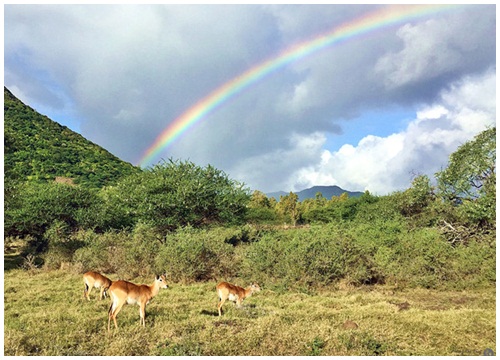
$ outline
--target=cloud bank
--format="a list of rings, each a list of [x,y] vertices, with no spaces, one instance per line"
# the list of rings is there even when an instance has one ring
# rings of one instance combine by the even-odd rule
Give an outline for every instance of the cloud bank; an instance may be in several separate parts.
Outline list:
[[[380,194],[386,194],[398,189],[403,189],[408,187],[415,174],[426,174],[432,178],[435,173],[446,167],[449,155],[461,145],[488,127],[495,126],[496,106],[496,77],[494,72],[488,72],[483,75],[464,78],[440,94],[439,101],[421,108],[405,130],[386,137],[366,136],[355,146],[348,144],[344,145],[337,151],[322,150],[322,144],[318,142],[312,150],[316,153],[321,152],[321,161],[313,166],[301,168],[295,174],[296,181],[289,182],[289,187],[336,184],[347,189],[367,190]]]
[[[411,172],[432,173],[444,166],[449,155],[460,144],[495,122],[495,101],[490,99],[495,90],[495,5],[462,6],[452,11],[411,21],[333,46],[284,68],[254,85],[213,112],[164,151],[160,157],[188,159],[200,165],[211,164],[252,188],[264,191],[297,190],[314,185],[335,184],[350,190],[368,189],[377,193],[384,193],[409,186]],[[253,66],[298,43],[367,14],[379,7],[370,5],[5,5],[4,83],[20,99],[56,120],[72,122],[80,133],[126,161],[135,163],[168,124],[213,90]],[[392,120],[374,118],[375,132],[357,134],[359,144],[330,145],[343,136],[345,122],[356,123],[363,114],[396,107],[416,115],[404,130]],[[377,128],[394,129],[389,137],[378,132]]]

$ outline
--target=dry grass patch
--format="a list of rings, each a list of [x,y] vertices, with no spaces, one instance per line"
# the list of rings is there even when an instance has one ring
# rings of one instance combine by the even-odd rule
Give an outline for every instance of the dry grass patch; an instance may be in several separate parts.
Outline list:
[[[110,299],[86,301],[83,297],[83,284],[81,275],[58,271],[31,273],[19,270],[5,272],[4,289],[4,351],[5,355],[481,355],[486,347],[495,350],[495,288],[467,292],[433,291],[418,289],[398,291],[383,287],[351,288],[334,291],[324,290],[308,294],[296,292],[275,292],[267,288],[245,300],[240,310],[227,301],[222,318],[218,316],[215,282],[199,283],[189,285],[169,284],[169,289],[161,291],[146,308],[146,328],[139,325],[139,310],[137,306],[126,305],[117,318],[119,329],[107,334],[107,313]],[[152,278],[129,279],[137,283],[151,283]]]

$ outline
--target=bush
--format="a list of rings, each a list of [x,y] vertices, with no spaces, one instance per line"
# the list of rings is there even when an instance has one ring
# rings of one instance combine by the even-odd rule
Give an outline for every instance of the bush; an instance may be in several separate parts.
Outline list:
[[[304,286],[320,286],[331,285],[342,278],[346,278],[351,282],[356,284],[369,283],[373,282],[375,277],[371,261],[361,252],[361,248],[353,238],[339,228],[331,225],[322,227],[313,227],[309,229],[297,229],[276,233],[269,233],[263,236],[261,240],[248,248],[245,267],[247,275],[259,276],[267,281],[279,283],[285,287]]]
[[[248,208],[246,216],[246,222],[254,224],[277,224],[279,221],[277,213],[274,209],[261,207],[262,208]]]
[[[162,272],[161,269],[156,268],[154,259],[159,250],[161,244],[156,233],[151,228],[140,225],[131,232],[108,232],[98,235],[91,231],[83,232],[78,235],[83,238],[86,246],[79,249],[74,253],[73,262],[83,269],[84,272],[91,270],[107,273],[115,273],[121,278],[133,278],[139,276],[149,276],[154,273],[158,274]]]
[[[44,255],[43,253],[44,267],[46,269],[52,270],[61,268],[61,265],[65,263],[71,263],[74,252],[85,245],[85,243],[76,237],[71,236],[70,230],[66,224],[60,221],[55,221],[49,229],[44,233],[44,238],[48,244],[48,250]]]
[[[226,174],[209,165],[204,168],[199,167],[192,163],[175,161],[170,160],[138,174],[133,175],[123,180],[116,188],[116,195],[117,207],[125,211],[134,223],[139,222],[147,223],[156,227],[165,234],[176,229],[188,226],[201,227],[212,224],[221,224],[242,223],[246,210],[246,205],[250,198],[248,191],[243,185],[228,178]]]
[[[113,252],[112,250],[118,242],[116,239],[116,234],[111,233],[97,234],[90,230],[77,232],[73,236],[85,243],[85,246],[75,251],[72,261],[80,268],[81,268],[83,273],[89,271],[95,271],[105,273],[110,273],[116,270],[110,263],[110,256]]]
[[[69,232],[74,231],[81,227],[85,227],[92,222],[82,223],[81,219],[91,217],[93,206],[98,202],[96,193],[94,191],[76,186],[57,183],[25,183],[20,185],[16,192],[16,199],[11,201],[11,205],[7,210],[5,221],[5,234],[11,236],[31,236],[41,243],[38,251],[43,251],[47,243],[43,241],[44,234],[54,223],[63,224],[67,228]]]
[[[116,230],[132,229],[136,223],[136,219],[132,215],[124,206],[123,208],[120,198],[120,194],[116,188],[117,187],[107,187],[100,190],[97,194],[97,200],[87,212],[80,214],[79,221],[85,229],[93,229],[98,232],[102,232]]]
[[[488,242],[470,242],[467,246],[462,244],[453,249],[454,256],[451,260],[448,266],[450,275],[447,286],[459,288],[478,287],[496,283],[496,246],[490,246]]]
[[[186,282],[212,280],[231,277],[236,275],[240,266],[238,261],[235,256],[234,247],[230,242],[234,240],[238,236],[234,230],[219,228],[211,230],[199,230],[191,228],[185,228],[167,236],[166,240],[156,257],[156,266],[166,270],[167,274],[175,281],[182,281]]]
[[[117,274],[121,279],[167,272],[172,281],[184,282],[234,280],[256,281],[277,288],[307,291],[311,288],[334,286],[341,280],[354,285],[385,283],[401,287],[448,288],[461,289],[495,284],[496,279],[494,233],[489,241],[472,241],[467,245],[453,246],[441,236],[437,230],[429,228],[408,230],[404,223],[395,219],[384,221],[379,219],[371,223],[356,220],[343,223],[284,230],[256,230],[248,226],[227,228],[197,229],[190,227],[178,230],[164,237],[148,224],[139,224],[130,232],[107,232],[100,235],[88,230],[78,232],[70,237],[68,244],[79,241],[85,245],[74,252],[73,261],[82,270],[93,270]]]
[[[354,222],[313,226],[310,230],[303,229],[269,232],[263,235],[259,241],[247,247],[244,257],[243,277],[251,277],[288,288],[295,287],[330,286],[342,279],[353,285],[388,283],[393,285],[430,288],[478,286],[495,283],[495,251],[488,241],[481,243],[475,242],[469,246],[452,246],[436,229],[424,228],[409,231],[401,220],[378,220],[372,223]]]

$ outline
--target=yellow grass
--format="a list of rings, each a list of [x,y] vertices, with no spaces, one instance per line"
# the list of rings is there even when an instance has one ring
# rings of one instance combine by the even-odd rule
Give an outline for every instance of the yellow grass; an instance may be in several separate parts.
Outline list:
[[[146,308],[146,328],[139,325],[139,307],[126,305],[117,317],[119,329],[107,334],[107,313],[110,303],[109,298],[99,302],[97,291],[92,293],[90,303],[84,299],[82,275],[62,271],[36,272],[13,270],[4,274],[4,355],[481,355],[488,347],[496,351],[495,337],[496,331],[495,288],[460,292],[411,289],[399,291],[385,287],[347,288],[324,290],[311,294],[292,292],[274,291],[271,285],[261,284],[262,291],[245,300],[241,309],[228,302],[224,305],[222,318],[218,316],[215,282],[188,285],[169,284],[170,288],[161,291]],[[137,283],[152,283],[152,274],[151,278],[129,279]],[[105,274],[113,280],[118,279],[111,274]]]

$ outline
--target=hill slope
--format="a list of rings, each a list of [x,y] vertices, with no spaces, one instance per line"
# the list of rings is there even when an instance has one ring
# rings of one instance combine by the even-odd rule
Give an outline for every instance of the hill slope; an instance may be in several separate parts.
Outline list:
[[[82,136],[42,115],[23,103],[4,87],[4,153],[5,179],[16,179],[21,181],[30,180],[52,180],[58,177],[72,178],[75,184],[97,188],[115,183],[119,178],[141,170],[131,164],[121,160],[101,147],[89,141]]]
[[[320,192],[324,198],[329,199],[333,196],[339,196],[343,194],[343,193],[347,193],[349,197],[356,197],[361,196],[364,192],[353,192],[345,190],[337,186],[314,186],[314,187],[300,191],[296,193],[298,195],[299,201],[302,201],[309,198],[315,198],[316,193]],[[279,200],[280,196],[284,196],[288,194],[287,192],[280,191],[278,192],[272,192],[265,195],[269,197],[273,197],[277,200]]]

